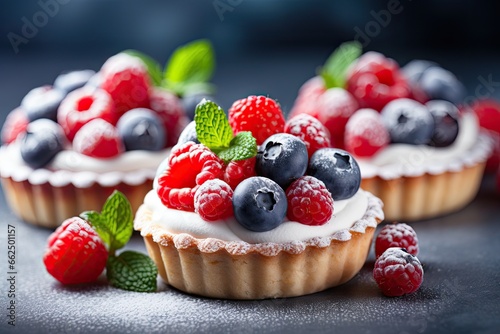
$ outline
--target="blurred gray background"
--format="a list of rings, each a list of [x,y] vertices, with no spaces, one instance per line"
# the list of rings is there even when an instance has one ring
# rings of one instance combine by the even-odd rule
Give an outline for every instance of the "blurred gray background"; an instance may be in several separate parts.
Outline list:
[[[480,77],[500,82],[500,29],[499,25],[500,5],[499,1],[407,0],[363,0],[359,1],[293,0],[186,0],[182,1],[84,0],[35,0],[31,1],[2,1],[0,15],[0,125],[7,113],[19,104],[23,96],[34,87],[51,83],[60,72],[74,69],[89,68],[97,70],[108,57],[125,49],[136,49],[146,53],[163,64],[177,46],[199,38],[209,38],[214,45],[217,57],[217,67],[213,82],[218,86],[217,97],[224,108],[228,108],[233,101],[250,94],[266,94],[280,101],[285,111],[289,110],[300,85],[311,76],[340,42],[357,39],[364,44],[364,50],[377,50],[395,59],[402,65],[415,58],[434,60],[457,74],[472,94],[481,82]],[[499,87],[490,87],[492,96],[498,96]]]

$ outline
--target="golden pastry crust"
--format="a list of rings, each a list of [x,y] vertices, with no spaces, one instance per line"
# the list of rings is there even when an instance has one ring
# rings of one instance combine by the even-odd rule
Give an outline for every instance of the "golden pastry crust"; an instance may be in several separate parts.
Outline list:
[[[243,241],[233,241],[229,242],[211,238],[198,239],[186,234],[174,234],[151,222],[152,212],[143,205],[138,210],[135,221],[135,229],[140,231],[145,240],[148,253],[158,266],[160,275],[167,284],[185,292],[208,297],[230,299],[253,299],[276,298],[298,296],[318,292],[347,282],[357,274],[365,262],[369,251],[374,232],[378,223],[383,220],[382,201],[368,193],[368,207],[363,217],[352,225],[351,229],[339,231],[330,236],[313,238],[308,240],[283,243],[272,243],[250,244]]]

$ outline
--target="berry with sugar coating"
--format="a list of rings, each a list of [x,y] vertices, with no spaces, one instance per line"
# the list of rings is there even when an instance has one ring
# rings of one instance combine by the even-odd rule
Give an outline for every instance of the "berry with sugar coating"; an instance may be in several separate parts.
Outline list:
[[[390,142],[389,134],[383,123],[380,113],[372,109],[365,108],[357,111],[347,122],[345,134],[345,142],[346,150],[358,157],[368,157],[372,156],[380,150],[387,146]]]
[[[88,223],[79,217],[72,217],[63,222],[49,238],[48,243],[48,248],[44,254],[43,261],[47,271],[55,278],[63,284],[77,284],[94,282],[104,270],[108,257],[108,252],[104,244],[98,235]]]
[[[227,183],[219,179],[213,179],[205,181],[196,191],[194,197],[194,206],[195,212],[199,214],[205,221],[214,221],[227,218],[233,215],[233,208],[232,204],[233,190]]]
[[[255,138],[258,145],[262,144],[267,138],[274,134],[284,132],[285,120],[280,105],[274,100],[268,97],[262,96],[248,96],[247,98],[241,99],[234,102],[228,112],[228,119],[231,127],[235,135],[243,131],[250,131]]]
[[[373,272],[374,279],[384,295],[392,297],[401,296],[412,293],[418,290],[422,283],[424,272],[421,264],[417,257],[413,256],[404,249],[396,247],[388,248],[376,261]]]
[[[405,248],[407,252],[417,257],[419,249],[417,235],[412,227],[404,223],[396,223],[394,224],[388,224],[383,227],[378,234],[375,243],[375,253],[377,258],[387,249],[392,247],[396,247]]]
[[[323,182],[314,177],[306,175],[293,182],[286,190],[288,205],[287,215],[288,219],[307,225],[322,225],[329,221],[334,211],[334,202],[330,193]]]

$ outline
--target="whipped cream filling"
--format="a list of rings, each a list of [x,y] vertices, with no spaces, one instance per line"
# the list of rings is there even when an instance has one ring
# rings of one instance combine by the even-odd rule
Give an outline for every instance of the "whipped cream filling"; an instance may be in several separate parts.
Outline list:
[[[174,234],[186,233],[196,238],[214,238],[226,241],[243,241],[251,244],[264,243],[282,243],[307,240],[312,238],[328,236],[340,231],[348,230],[359,220],[364,216],[368,206],[368,197],[366,192],[360,189],[354,196],[348,199],[334,202],[334,213],[332,217],[326,224],[319,226],[310,226],[286,219],[275,229],[264,232],[254,232],[244,228],[232,217],[214,222],[206,222],[196,213],[167,208],[161,202],[155,190],[151,190],[145,197],[144,204],[152,213],[151,224]]]
[[[476,145],[486,140],[480,138],[480,129],[476,115],[472,112],[465,112],[461,117],[459,121],[459,132],[457,137],[453,144],[448,147],[440,148],[424,145],[392,144],[381,150],[373,156],[369,158],[356,158],[360,168],[362,177],[365,178],[373,177],[378,175],[384,179],[391,179],[403,176],[418,176],[426,173],[435,174],[439,174],[448,171],[459,171],[466,165],[474,163],[481,159],[486,159],[489,153],[488,143],[484,143],[478,150]]]
[[[95,183],[105,186],[113,186],[121,182],[131,185],[141,184],[147,179],[153,179],[156,173],[156,167],[168,156],[170,149],[159,151],[144,151],[140,150],[124,152],[114,159],[100,159],[89,157],[71,150],[64,150],[58,153],[50,163],[43,168],[34,170],[26,164],[22,158],[18,141],[14,143],[0,147],[0,176],[5,177],[11,177],[18,182],[26,180],[33,184],[42,184],[47,182],[56,187],[64,186],[71,183],[78,187],[88,187]]]

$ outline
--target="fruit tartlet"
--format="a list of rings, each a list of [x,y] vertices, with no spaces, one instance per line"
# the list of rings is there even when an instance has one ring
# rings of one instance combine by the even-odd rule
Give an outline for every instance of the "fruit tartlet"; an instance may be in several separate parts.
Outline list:
[[[91,70],[75,71],[59,75],[53,84],[33,89],[23,99],[20,105],[8,115],[2,130],[2,146],[0,150],[0,176],[7,201],[14,213],[27,222],[50,228],[58,227],[62,221],[83,211],[99,209],[114,190],[120,190],[130,201],[134,211],[138,208],[146,194],[151,188],[157,167],[177,141],[180,134],[189,121],[189,117],[184,108],[182,97],[190,95],[186,90],[190,87],[204,87],[213,67],[209,60],[213,58],[211,46],[205,41],[196,41],[175,50],[163,75],[154,60],[134,50],[125,51],[107,59],[97,73]],[[207,61],[205,76],[198,76],[190,70]],[[197,59],[193,54],[199,55],[204,59]]]
[[[324,290],[347,282],[357,274],[366,260],[377,224],[384,219],[381,200],[359,188],[361,180],[359,169],[355,159],[346,151],[329,147],[330,138],[321,123],[309,116],[286,123],[279,104],[271,98],[262,96],[250,96],[234,103],[227,114],[212,101],[203,101],[197,106],[194,121],[184,131],[178,143],[158,169],[153,188],[146,196],[136,215],[134,226],[144,238],[148,252],[158,267],[160,276],[168,284],[184,292],[215,298],[234,299],[257,299],[299,296]]]
[[[486,162],[492,150],[492,142],[490,136],[481,130],[475,113],[464,102],[466,97],[464,87],[452,73],[431,62],[418,60],[412,61],[402,68],[393,60],[375,52],[361,53],[361,47],[355,42],[347,42],[339,47],[326,62],[319,76],[309,80],[301,88],[288,118],[304,113],[316,117],[330,132],[332,146],[342,148],[354,155],[360,166],[362,178],[361,188],[373,193],[383,201],[386,220],[410,221],[431,218],[458,210],[468,204],[477,195]]]

